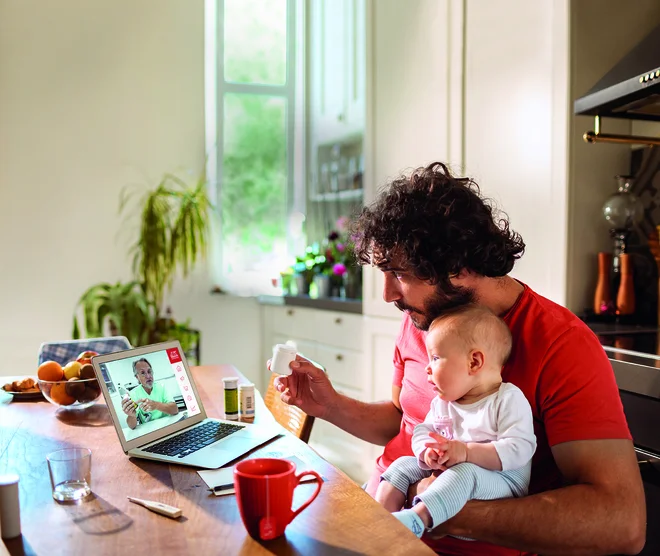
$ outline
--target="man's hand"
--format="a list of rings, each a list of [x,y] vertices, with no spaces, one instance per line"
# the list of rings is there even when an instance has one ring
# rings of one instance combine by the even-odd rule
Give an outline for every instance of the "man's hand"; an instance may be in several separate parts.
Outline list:
[[[131,417],[136,417],[135,403],[130,397],[126,397],[122,402],[121,406],[123,411],[127,416]]]
[[[425,444],[427,451],[431,450],[435,450],[439,455],[437,462],[438,467],[431,468],[444,470],[457,464],[466,462],[468,453],[467,444],[457,440],[449,440],[436,433],[429,433],[433,440]]]
[[[280,393],[282,401],[290,405],[295,405],[309,415],[325,419],[332,410],[339,395],[333,387],[325,372],[321,366],[297,354],[295,361],[290,364],[293,373],[288,376],[278,376],[275,381],[275,386]],[[270,359],[267,365],[270,370]]]
[[[142,411],[146,412],[150,412],[156,410],[161,410],[162,404],[153,400],[146,398],[142,398],[137,402]]]

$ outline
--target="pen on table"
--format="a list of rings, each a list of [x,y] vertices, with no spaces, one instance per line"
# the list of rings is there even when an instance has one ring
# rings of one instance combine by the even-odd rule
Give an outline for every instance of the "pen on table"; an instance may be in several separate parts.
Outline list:
[[[233,489],[235,484],[231,483],[230,484],[218,485],[211,488],[208,489],[214,493],[219,492],[226,490]]]
[[[156,513],[175,519],[182,515],[182,510],[178,508],[164,504],[160,502],[145,500],[128,496],[127,495],[128,500],[134,503],[142,506]]]

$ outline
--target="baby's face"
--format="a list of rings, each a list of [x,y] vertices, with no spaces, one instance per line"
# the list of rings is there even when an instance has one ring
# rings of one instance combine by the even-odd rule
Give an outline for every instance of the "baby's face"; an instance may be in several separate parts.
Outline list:
[[[466,395],[474,385],[469,372],[469,355],[466,351],[464,343],[453,334],[447,334],[440,326],[430,331],[426,339],[426,344],[429,362],[426,368],[428,382],[434,385],[434,390],[440,398],[446,401],[455,401]]]

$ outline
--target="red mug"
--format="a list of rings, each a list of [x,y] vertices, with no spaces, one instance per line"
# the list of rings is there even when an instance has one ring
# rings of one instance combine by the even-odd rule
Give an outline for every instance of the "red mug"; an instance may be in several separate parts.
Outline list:
[[[244,524],[249,534],[255,539],[268,540],[276,538],[284,534],[285,529],[292,520],[312,503],[321,490],[322,478],[314,471],[305,471],[297,475],[295,463],[287,460],[274,458],[255,458],[239,462],[234,469],[234,484],[240,513]],[[317,486],[312,496],[296,510],[292,510],[293,492],[304,476],[313,475],[316,479]]]

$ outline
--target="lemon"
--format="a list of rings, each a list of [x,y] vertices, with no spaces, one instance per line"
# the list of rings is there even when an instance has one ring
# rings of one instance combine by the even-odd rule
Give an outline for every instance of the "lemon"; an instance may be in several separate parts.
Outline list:
[[[72,361],[63,367],[64,375],[65,379],[68,380],[72,378],[78,378],[80,375],[80,370],[82,366],[78,361]]]

